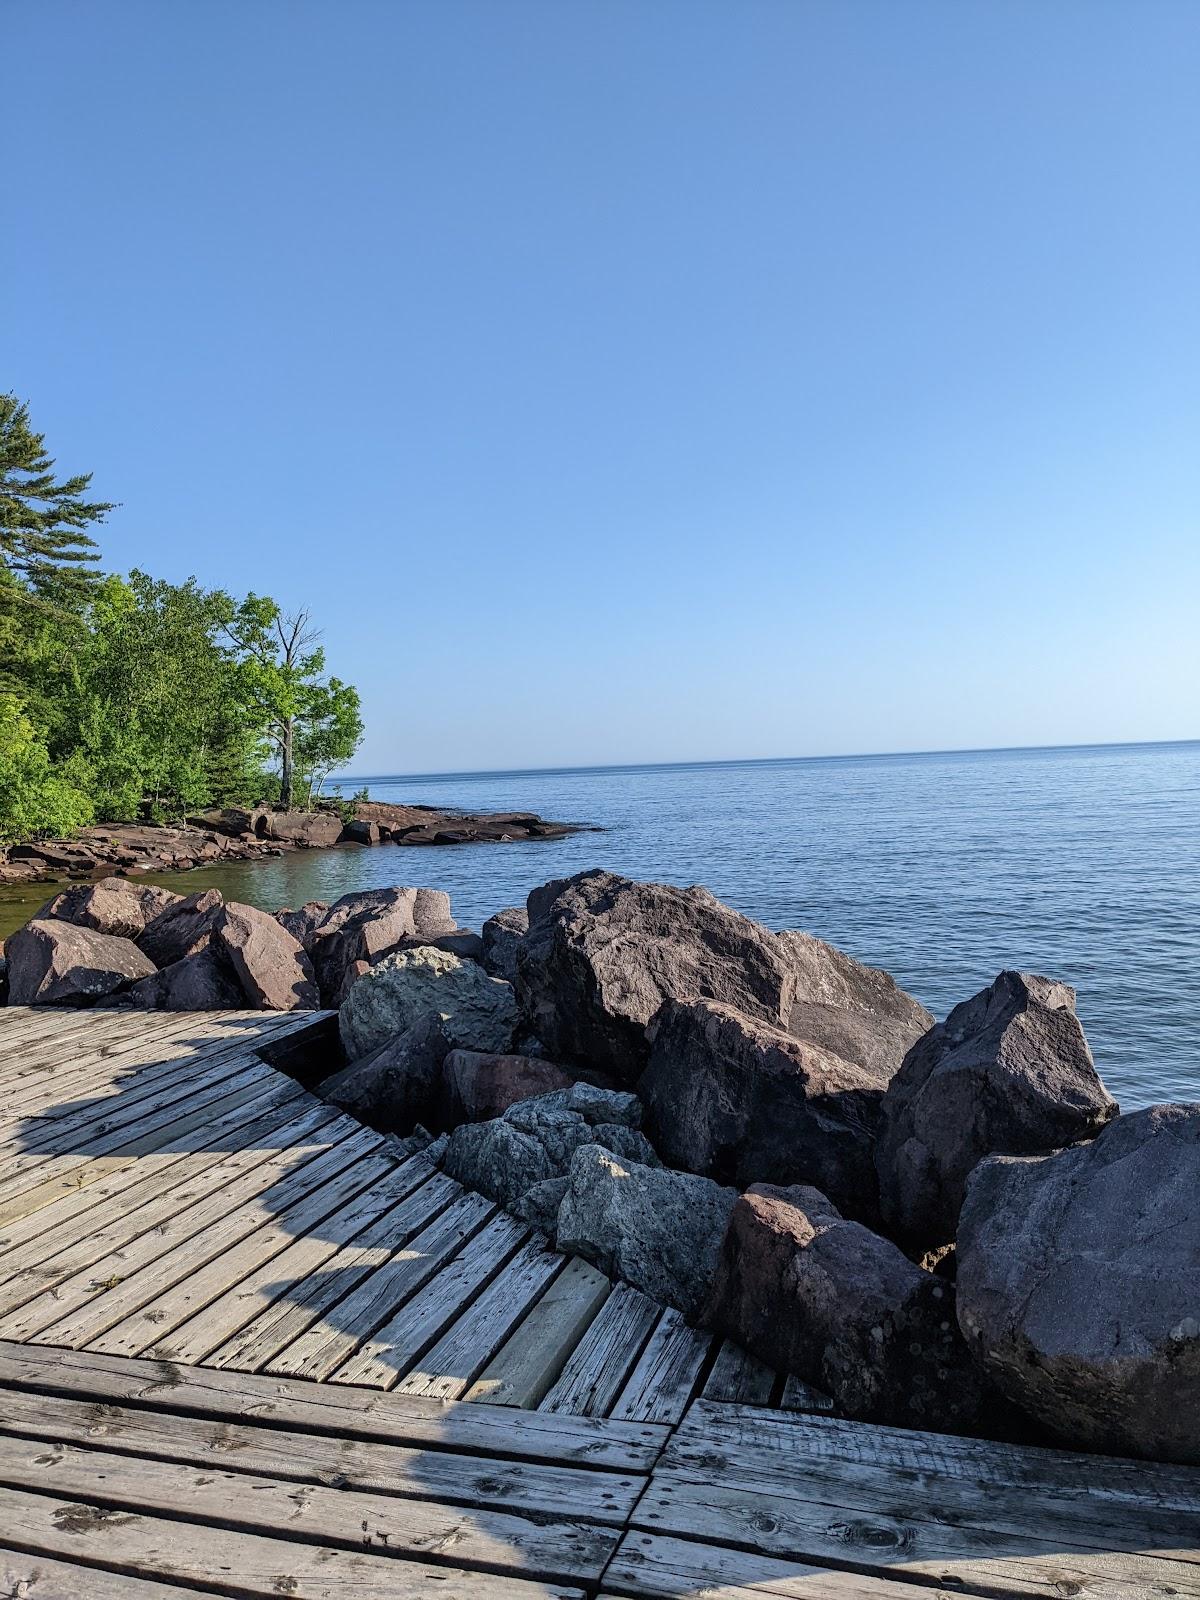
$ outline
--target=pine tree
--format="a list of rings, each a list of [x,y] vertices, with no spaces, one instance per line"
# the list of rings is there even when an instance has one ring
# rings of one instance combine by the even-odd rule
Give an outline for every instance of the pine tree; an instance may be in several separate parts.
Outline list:
[[[54,460],[46,451],[44,437],[31,429],[27,405],[10,393],[0,395],[0,565],[19,581],[1,586],[0,603],[58,611],[71,609],[85,594],[98,574],[90,565],[100,557],[94,541],[85,530],[91,524],[102,521],[113,505],[84,499],[92,474],[82,474],[57,481]]]

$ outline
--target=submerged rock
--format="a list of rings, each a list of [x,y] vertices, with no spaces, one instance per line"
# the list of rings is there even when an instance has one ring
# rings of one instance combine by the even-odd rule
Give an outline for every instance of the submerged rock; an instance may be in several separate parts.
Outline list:
[[[858,1223],[846,1220],[827,1198],[811,1187],[754,1186],[737,1200],[724,1240],[706,1319],[770,1365],[790,1372],[831,1395],[850,1418],[941,1431],[966,1431],[974,1424],[982,1398],[981,1380],[955,1322],[953,1286],[914,1265],[897,1247]]]
[[[969,1174],[989,1154],[1037,1155],[1096,1135],[1119,1111],[1100,1079],[1075,1011],[1075,992],[1069,986],[1041,977],[1006,970],[980,994],[958,1006],[912,1048],[884,1097],[876,1158],[884,1220],[914,1247],[926,1248],[952,1241]]]
[[[558,1212],[557,1235],[559,1249],[585,1257],[611,1276],[622,1278],[653,1299],[672,1306],[695,1320],[710,1297],[724,1231],[737,1196],[735,1191],[698,1176],[638,1163],[595,1142],[577,1148],[569,1166],[567,1187]]]
[[[710,1001],[666,1002],[651,1027],[653,1042],[649,1064],[639,1084],[650,1139],[668,1164],[742,1187],[754,1182],[805,1183],[822,1188],[846,1213],[871,1222],[878,1216],[873,1140],[888,1073],[881,1067],[854,1064],[816,1045]]]
[[[645,1028],[665,999],[712,999],[779,1026],[788,1018],[795,994],[795,978],[776,936],[721,904],[705,889],[638,883],[609,872],[594,870],[535,889],[529,898],[529,931],[518,948],[518,991],[527,1022],[555,1060],[595,1067],[630,1085],[637,1081],[650,1055]]]
[[[1200,1104],[1157,1105],[1116,1119],[1090,1143],[1038,1158],[991,1157],[974,1168],[958,1230],[958,1316],[962,1331],[993,1381],[1006,1396],[1072,1447],[1200,1465]]]
[[[425,946],[394,952],[375,965],[356,982],[343,1003],[340,1014],[340,1033],[347,1055],[352,1061],[372,1052],[431,1012],[443,1016],[446,1035],[456,1047],[503,1054],[510,1047],[518,1015],[511,985],[487,976],[478,964],[435,948]]]
[[[126,988],[154,971],[153,965],[131,941],[58,919],[36,918],[19,929],[5,941],[10,1004],[86,1006]]]

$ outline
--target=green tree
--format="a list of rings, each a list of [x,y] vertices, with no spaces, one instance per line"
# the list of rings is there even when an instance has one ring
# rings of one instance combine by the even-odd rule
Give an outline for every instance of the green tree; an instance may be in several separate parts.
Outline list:
[[[92,821],[93,810],[87,795],[75,784],[70,764],[64,771],[57,768],[30,720],[23,714],[13,694],[0,693],[0,846],[37,835],[66,834]]]
[[[0,602],[65,611],[78,604],[96,578],[94,566],[100,555],[86,528],[106,517],[113,504],[85,499],[92,474],[81,474],[59,480],[55,474],[55,461],[46,450],[44,436],[31,429],[27,405],[11,393],[0,395],[0,564],[20,581],[3,589]]]
[[[320,636],[306,611],[287,616],[272,599],[251,594],[240,606],[226,630],[241,664],[241,696],[273,749],[279,766],[279,804],[288,809],[301,786],[309,799],[330,771],[351,758],[363,734],[357,691],[337,678],[325,678],[325,655],[318,642]]]

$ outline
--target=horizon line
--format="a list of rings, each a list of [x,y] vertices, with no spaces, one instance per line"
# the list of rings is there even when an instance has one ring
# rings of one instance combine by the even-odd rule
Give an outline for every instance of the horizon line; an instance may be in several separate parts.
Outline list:
[[[364,783],[372,780],[414,782],[443,779],[563,775],[641,770],[671,770],[837,761],[868,761],[937,756],[1038,753],[1092,750],[1112,750],[1184,746],[1200,743],[1200,738],[1102,741],[985,747],[974,746],[931,749],[730,758],[706,758],[672,761],[633,761],[520,768],[464,769],[407,773],[385,772],[339,775],[329,780],[332,784]]]

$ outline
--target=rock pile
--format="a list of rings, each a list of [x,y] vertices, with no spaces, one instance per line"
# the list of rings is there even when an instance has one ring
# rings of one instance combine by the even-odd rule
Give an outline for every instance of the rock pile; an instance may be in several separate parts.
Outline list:
[[[936,1430],[1024,1426],[1067,1444],[1200,1463],[1200,1319],[1194,1301],[1200,1270],[1200,1105],[1159,1107],[1122,1117],[1098,1076],[1066,984],[1009,971],[938,1023],[888,976],[805,934],[769,932],[707,894],[590,872],[534,890],[527,909],[498,912],[477,936],[455,928],[446,896],[418,889],[379,890],[268,917],[203,894],[184,898],[119,881],[66,891],[9,942],[11,997],[18,1003],[337,1005],[345,1064],[320,1086],[325,1098],[413,1147],[550,1238],[830,1395],[843,1416]]]

